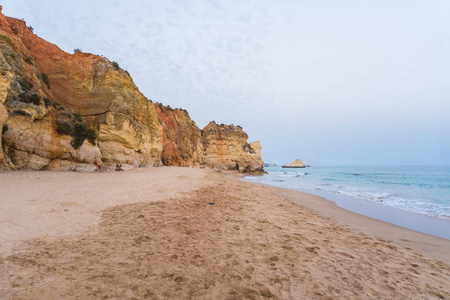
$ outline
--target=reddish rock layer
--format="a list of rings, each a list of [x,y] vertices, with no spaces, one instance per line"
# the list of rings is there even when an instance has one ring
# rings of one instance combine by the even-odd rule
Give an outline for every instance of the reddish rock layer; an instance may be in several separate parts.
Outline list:
[[[156,113],[158,117],[159,127],[159,132],[162,144],[161,160],[164,165],[185,166],[199,166],[204,164],[204,154],[201,136],[201,132],[194,121],[190,117],[186,110],[179,109],[172,109],[155,102]]]
[[[161,146],[157,124],[157,118],[153,104],[142,95],[134,84],[130,76],[117,65],[102,57],[77,51],[72,55],[63,51],[56,46],[38,37],[27,27],[25,22],[17,19],[0,16],[1,37],[3,42],[3,50],[7,50],[13,54],[9,56],[9,63],[17,66],[16,70],[12,70],[12,80],[4,84],[7,97],[11,98],[14,86],[21,86],[16,83],[23,78],[31,83],[30,90],[42,98],[47,98],[80,115],[96,133],[98,138],[95,142],[99,147],[104,165],[113,165],[117,163],[126,164],[135,166],[160,164]],[[19,88],[16,94],[27,92]],[[10,114],[12,107],[7,107]]]
[[[56,46],[36,36],[24,21],[3,16],[0,5],[0,124],[1,131],[0,169],[49,169],[96,170],[101,166],[112,166],[117,163],[133,166],[159,165],[190,166],[206,165],[243,171],[263,169],[259,143],[247,145],[247,136],[240,127],[211,124],[201,131],[186,111],[152,103],[140,93],[128,73],[104,57],[77,51],[73,55],[63,51]]]

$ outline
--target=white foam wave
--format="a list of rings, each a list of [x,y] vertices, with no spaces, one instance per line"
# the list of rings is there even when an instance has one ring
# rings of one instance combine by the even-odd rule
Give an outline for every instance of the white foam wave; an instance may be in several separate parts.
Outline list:
[[[375,202],[379,204],[406,211],[429,216],[446,219],[450,219],[450,203],[446,205],[446,201],[435,201],[425,198],[427,194],[413,196],[410,191],[406,192],[400,188],[393,187],[391,190],[386,191],[386,186],[380,186],[373,182],[363,184],[359,181],[351,180],[344,178],[339,179],[335,177],[326,175],[318,177],[316,173],[311,175],[304,172],[278,171],[280,172],[269,172],[269,174],[253,178],[251,177],[245,177],[248,179],[254,180],[271,185],[292,189],[296,189],[310,191],[321,191],[334,193],[366,201]],[[361,176],[353,176],[359,180]]]
[[[424,215],[446,219],[450,219],[450,206],[444,206],[440,204],[436,204],[427,199],[422,199],[418,198],[410,199],[402,197],[392,193],[386,193],[362,191],[351,191],[343,189],[338,189],[338,190],[331,191],[337,193],[347,196],[367,201],[379,203],[386,206],[406,211]]]

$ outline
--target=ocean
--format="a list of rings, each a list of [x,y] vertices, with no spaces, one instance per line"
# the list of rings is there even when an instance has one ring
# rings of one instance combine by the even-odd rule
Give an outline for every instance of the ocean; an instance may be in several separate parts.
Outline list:
[[[400,166],[328,167],[313,167],[307,168],[292,168],[270,167],[264,169],[269,173],[261,176],[246,176],[244,180],[256,182],[318,195],[334,201],[340,206],[349,210],[412,229],[432,234],[450,239],[450,166]],[[405,225],[403,219],[405,214],[413,217]],[[431,230],[427,227],[436,227]],[[424,219],[426,224],[422,224]],[[429,225],[430,221],[433,225]]]

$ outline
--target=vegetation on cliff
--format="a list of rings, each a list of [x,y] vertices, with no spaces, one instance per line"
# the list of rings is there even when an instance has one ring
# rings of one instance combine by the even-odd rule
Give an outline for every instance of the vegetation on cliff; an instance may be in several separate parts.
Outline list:
[[[90,143],[95,146],[96,144],[97,135],[94,129],[88,127],[87,123],[83,120],[79,114],[72,112],[58,111],[56,121],[56,132],[60,135],[70,135],[73,139],[71,145],[76,149],[80,148],[84,141],[86,140]]]
[[[82,164],[82,169],[96,170],[102,166],[107,168],[118,163],[133,166],[157,166],[161,164],[179,166],[198,166],[205,165],[245,171],[263,169],[260,152],[247,142],[247,136],[239,126],[221,125],[215,129],[210,126],[200,130],[185,109],[176,109],[150,101],[140,93],[127,71],[121,69],[117,62],[112,62],[105,58],[75,49],[73,54],[67,53],[37,36],[29,29],[24,21],[3,16],[0,9],[0,71],[2,75],[0,82],[0,127],[5,128],[2,132],[2,147],[0,154],[0,168],[27,169],[77,169]]]

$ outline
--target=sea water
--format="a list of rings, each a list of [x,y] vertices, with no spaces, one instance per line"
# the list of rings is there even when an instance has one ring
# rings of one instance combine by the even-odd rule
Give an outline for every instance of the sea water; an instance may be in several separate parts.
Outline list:
[[[269,173],[261,176],[247,176],[245,180],[316,194],[337,202],[339,206],[352,210],[352,207],[345,207],[339,199],[348,199],[361,205],[368,204],[366,211],[378,206],[382,206],[397,210],[411,213],[421,216],[443,220],[437,226],[449,228],[439,228],[444,234],[436,234],[450,239],[450,166],[422,166],[418,167],[406,166],[393,167],[395,166],[350,167],[313,167],[307,168],[292,168],[270,167],[264,169]],[[374,217],[363,210],[357,212]],[[398,224],[411,229],[411,226]],[[391,220],[386,220],[394,224]]]

